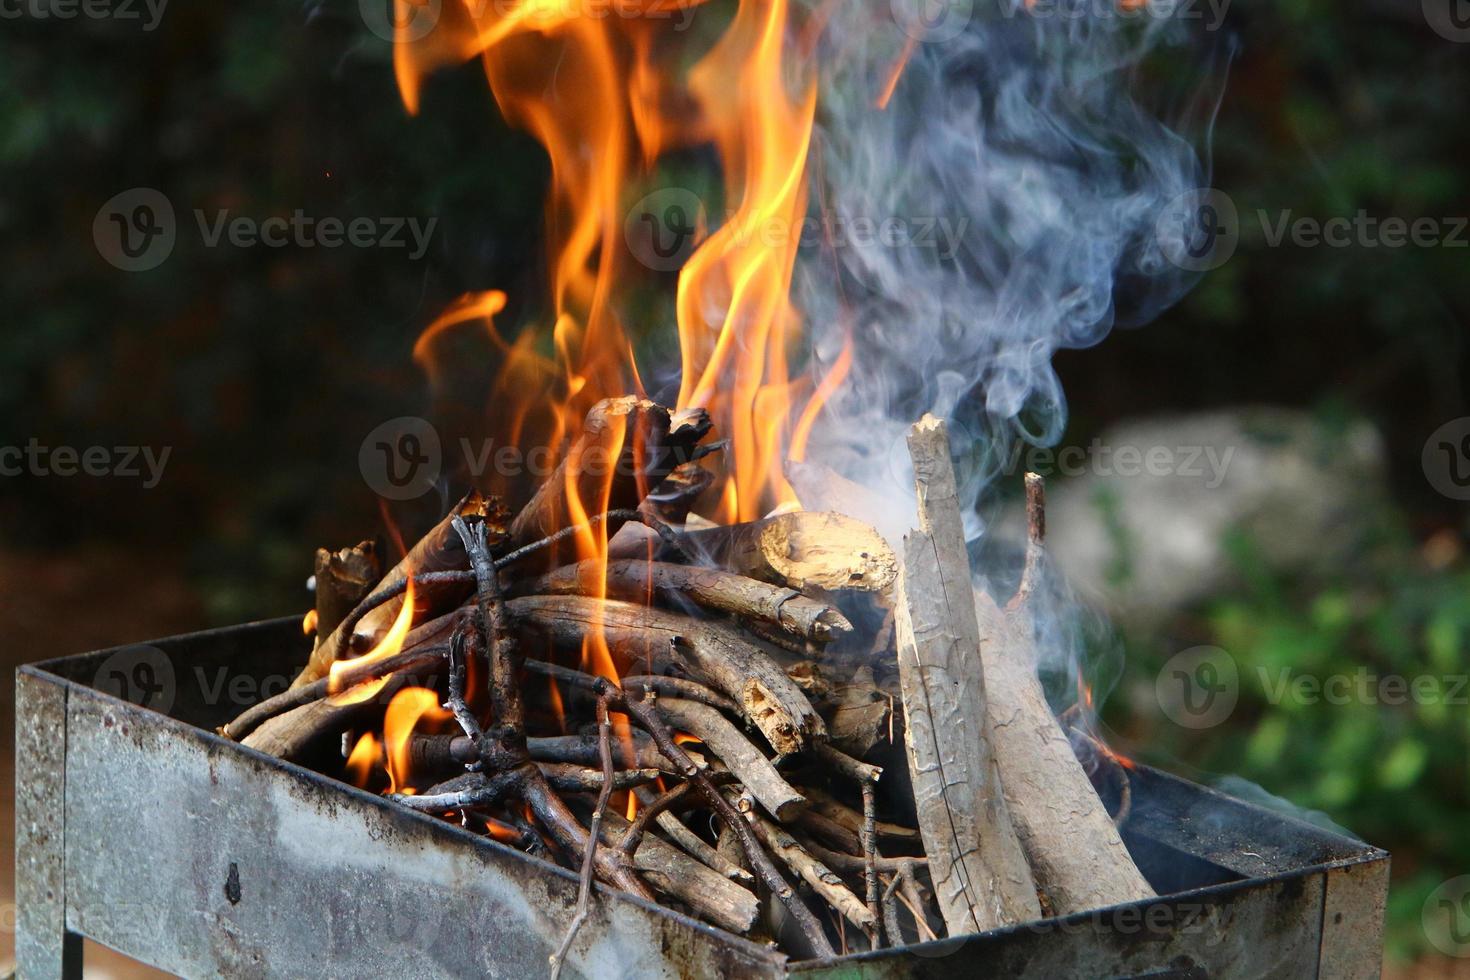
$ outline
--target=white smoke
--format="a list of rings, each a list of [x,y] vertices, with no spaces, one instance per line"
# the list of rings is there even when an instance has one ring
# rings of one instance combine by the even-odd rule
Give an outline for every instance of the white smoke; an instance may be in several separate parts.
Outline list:
[[[1189,27],[1151,13],[1129,16],[1110,9],[971,10],[950,0],[949,18],[915,46],[886,111],[874,104],[917,22],[898,1],[834,4],[820,57],[820,90],[811,161],[813,205],[831,240],[803,252],[794,293],[812,341],[814,371],[834,361],[851,327],[854,365],[814,431],[808,456],[893,502],[913,496],[904,433],[926,410],[949,420],[961,471],[962,499],[973,504],[993,482],[1015,439],[1054,445],[1066,425],[1066,401],[1051,363],[1056,350],[1096,345],[1117,322],[1143,322],[1177,299],[1191,285],[1190,275],[1167,263],[1154,240],[1154,226],[1168,202],[1208,183],[1205,166],[1186,132],[1209,125],[1184,113],[1169,126],[1151,108],[1164,94],[1145,92],[1139,66],[1153,49],[1189,41]],[[867,516],[892,540],[911,524],[912,509],[897,505]],[[974,507],[966,507],[971,539],[983,531]],[[902,233],[853,234],[886,224]],[[956,16],[969,18],[954,34]]]

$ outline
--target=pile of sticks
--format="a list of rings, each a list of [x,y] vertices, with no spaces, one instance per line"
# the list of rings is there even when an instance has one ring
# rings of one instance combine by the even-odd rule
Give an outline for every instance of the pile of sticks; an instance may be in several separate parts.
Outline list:
[[[220,731],[255,748],[342,776],[348,750],[364,732],[382,732],[385,705],[408,687],[428,687],[454,718],[446,731],[421,731],[388,748],[418,791],[392,794],[401,805],[463,823],[582,873],[578,907],[552,965],[558,972],[589,909],[593,881],[679,909],[737,934],[774,941],[799,959],[907,944],[1151,895],[1039,688],[1024,586],[1005,610],[971,588],[944,426],[928,418],[910,436],[920,494],[920,528],[906,540],[903,564],[873,529],[839,513],[797,511],[746,524],[715,526],[690,515],[691,504],[707,487],[708,419],[630,397],[599,402],[553,474],[513,518],[494,501],[472,492],[381,577],[371,546],[317,554],[316,648],[293,688],[245,711]],[[354,661],[391,629],[412,594],[412,625],[397,654]],[[586,658],[592,646],[610,653],[618,679],[592,673]],[[608,558],[578,560],[576,536],[599,535]],[[1041,548],[1039,482],[1033,485],[1033,551]]]

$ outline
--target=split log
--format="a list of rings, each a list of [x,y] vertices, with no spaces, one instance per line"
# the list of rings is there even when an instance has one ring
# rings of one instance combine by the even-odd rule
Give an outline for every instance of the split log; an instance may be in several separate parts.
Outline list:
[[[454,517],[478,517],[493,520],[497,507],[492,500],[473,490],[453,508],[450,513],[416,543],[398,564],[377,583],[372,592],[377,593],[402,584],[410,576],[428,572],[470,569],[463,545],[453,527]],[[325,676],[332,661],[345,653],[362,653],[371,648],[394,621],[403,605],[404,597],[395,597],[371,610],[354,623],[350,615],[318,644],[293,686],[301,686]],[[469,583],[446,583],[419,591],[415,605],[425,617],[456,607],[473,590]],[[351,637],[341,635],[350,627]],[[501,532],[496,534],[497,540],[504,540]]]
[[[791,589],[718,569],[625,558],[605,564],[593,559],[562,567],[536,579],[519,583],[514,590],[517,595],[602,595],[638,602],[659,598],[666,603],[689,605],[770,623],[793,635],[824,644],[835,636],[851,632],[852,626],[838,610]]]
[[[852,590],[877,592],[890,588],[898,572],[898,561],[884,539],[870,526],[839,513],[802,511],[782,514],[754,522],[686,532],[680,541],[691,556],[732,572],[804,591],[813,589],[825,591]]]
[[[551,638],[564,648],[580,651],[584,638],[601,630],[611,649],[636,662],[668,658],[671,649],[716,688],[734,698],[744,716],[762,732],[775,751],[787,755],[825,737],[825,725],[804,694],[771,659],[733,631],[720,624],[613,600],[603,602],[579,596],[535,596],[509,600],[506,608],[513,619]]]
[[[632,856],[633,866],[654,888],[685,903],[701,917],[731,932],[744,935],[753,927],[761,905],[754,893],[652,835],[644,835]],[[610,848],[616,847],[622,834],[627,833],[630,823],[610,810],[605,816],[601,839]]]
[[[696,444],[709,432],[710,420],[701,410],[671,416],[669,410],[650,401],[631,396],[600,400],[587,414],[581,430],[571,442],[563,459],[511,523],[508,534],[512,548],[522,546],[585,520],[586,516],[606,510],[634,508],[678,466],[692,457]],[[558,548],[548,549],[547,568],[559,565]],[[611,538],[622,522],[609,522],[604,531]]]
[[[382,571],[375,541],[367,540],[355,546],[334,551],[320,547],[315,554],[314,576],[317,644],[328,638],[358,603],[368,595],[374,585],[381,579]]]
[[[1036,883],[1057,916],[1151,897],[1155,894],[1133,861],[1045,697],[1035,666],[1039,662],[1030,596],[1042,544],[1040,478],[1028,474],[1027,487],[1031,508],[1031,540],[1027,566],[1031,571],[1013,607],[1003,611],[988,595],[978,591],[973,601],[982,636],[981,651],[990,703],[989,734],[999,765],[1001,781],[1018,836],[1028,856]]]
[[[944,423],[929,415],[911,428],[908,441],[916,476],[920,527],[907,536],[896,613],[897,648],[906,721],[905,734],[917,813],[938,903],[951,936],[982,931],[1042,917],[1035,885],[1011,818],[988,728],[986,682],[980,654],[980,635],[947,432]]]
[[[693,735],[739,779],[755,799],[770,813],[783,822],[791,819],[806,805],[805,797],[785,780],[765,756],[720,713],[706,705],[674,698],[660,698],[657,703],[661,713],[672,727]]]

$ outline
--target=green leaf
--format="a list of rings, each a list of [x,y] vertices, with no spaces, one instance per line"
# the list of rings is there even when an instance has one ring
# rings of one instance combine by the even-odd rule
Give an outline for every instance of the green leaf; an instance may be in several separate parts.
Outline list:
[[[1379,765],[1378,780],[1381,787],[1390,790],[1403,789],[1413,784],[1424,771],[1428,756],[1428,750],[1423,742],[1412,738],[1405,738],[1398,741]]]

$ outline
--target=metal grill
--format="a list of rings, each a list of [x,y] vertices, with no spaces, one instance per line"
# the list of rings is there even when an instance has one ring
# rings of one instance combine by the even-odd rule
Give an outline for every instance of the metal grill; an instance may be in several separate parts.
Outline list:
[[[296,620],[279,620],[69,657],[21,668],[18,679],[17,786],[17,959],[21,977],[79,976],[83,935],[156,967],[187,977],[416,976],[541,977],[576,902],[577,880],[571,872],[214,735],[213,729],[260,695],[262,678],[289,678],[301,639]],[[1141,766],[1130,771],[1133,806],[1123,837],[1161,898],[961,938],[805,963],[662,908],[603,890],[569,957],[568,973],[601,978],[707,976],[1105,978],[1365,978],[1378,976],[1389,855],[1377,849]]]

